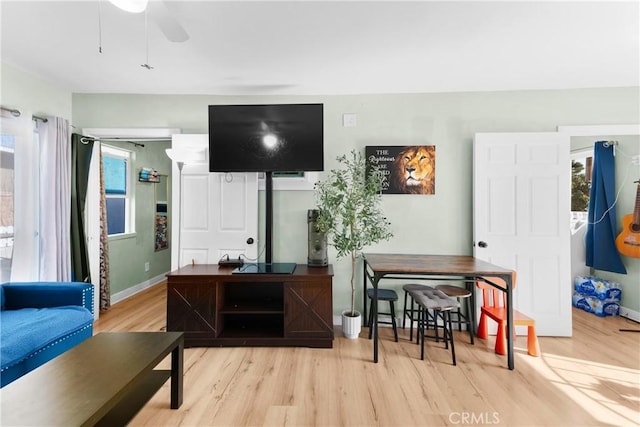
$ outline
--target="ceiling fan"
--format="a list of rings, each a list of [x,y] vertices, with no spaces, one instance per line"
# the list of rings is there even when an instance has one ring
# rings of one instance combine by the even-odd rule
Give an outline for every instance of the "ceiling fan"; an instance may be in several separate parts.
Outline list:
[[[179,43],[189,40],[189,35],[179,22],[174,17],[171,13],[164,0],[109,0],[110,3],[121,9],[131,13],[140,13],[144,12],[155,21],[161,31],[169,41]]]

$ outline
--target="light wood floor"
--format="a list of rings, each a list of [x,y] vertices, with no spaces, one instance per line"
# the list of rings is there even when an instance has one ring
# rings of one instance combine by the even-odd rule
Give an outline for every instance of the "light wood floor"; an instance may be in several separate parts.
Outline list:
[[[283,348],[185,348],[184,369],[184,403],[178,411],[169,409],[169,383],[165,384],[131,422],[132,426],[431,426],[458,425],[559,426],[615,426],[640,425],[640,333],[620,332],[619,328],[640,329],[639,325],[623,318],[603,318],[573,309],[573,338],[540,338],[541,358],[529,357],[526,352],[526,337],[519,337],[516,343],[515,371],[507,370],[505,358],[494,353],[492,340],[478,340],[472,347],[465,332],[455,335],[457,366],[451,366],[450,352],[441,345],[427,340],[426,360],[419,360],[419,348],[402,333],[398,344],[393,342],[391,328],[381,328],[380,359],[378,364],[372,363],[372,342],[366,338],[367,330],[356,340],[345,340],[337,328],[333,349]],[[161,284],[116,305],[96,322],[95,333],[106,331],[163,331],[165,326],[166,286]]]

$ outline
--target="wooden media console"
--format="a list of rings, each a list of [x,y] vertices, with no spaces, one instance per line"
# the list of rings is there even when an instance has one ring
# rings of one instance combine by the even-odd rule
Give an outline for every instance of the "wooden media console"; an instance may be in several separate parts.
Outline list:
[[[333,344],[332,267],[311,267],[297,264],[292,274],[255,273],[249,274],[233,274],[233,267],[213,265],[189,265],[167,274],[167,331],[184,331],[185,347],[228,346],[298,346],[331,348]]]

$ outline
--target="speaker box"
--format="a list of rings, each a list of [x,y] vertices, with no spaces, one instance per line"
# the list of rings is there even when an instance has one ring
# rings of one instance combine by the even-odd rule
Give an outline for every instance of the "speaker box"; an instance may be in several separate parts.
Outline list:
[[[328,265],[327,246],[327,238],[326,234],[318,230],[317,224],[317,220],[319,213],[319,211],[315,209],[310,209],[307,216],[308,230],[308,260],[307,265],[311,267],[323,267]]]

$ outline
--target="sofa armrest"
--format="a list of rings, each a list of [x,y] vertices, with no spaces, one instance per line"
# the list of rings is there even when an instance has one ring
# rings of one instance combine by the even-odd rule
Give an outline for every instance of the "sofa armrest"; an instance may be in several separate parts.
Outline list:
[[[94,313],[93,302],[93,284],[81,282],[28,282],[20,283],[14,282],[2,284],[4,295],[4,309],[37,308],[53,307],[73,305],[83,306],[89,310],[92,314]]]

